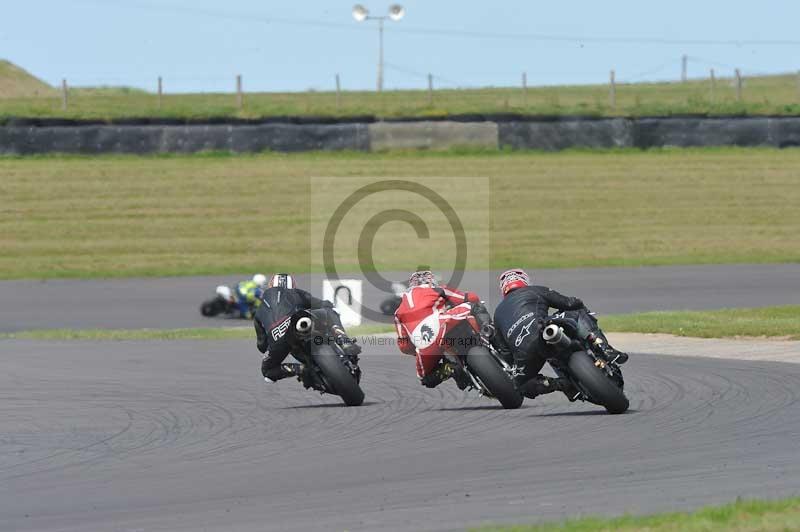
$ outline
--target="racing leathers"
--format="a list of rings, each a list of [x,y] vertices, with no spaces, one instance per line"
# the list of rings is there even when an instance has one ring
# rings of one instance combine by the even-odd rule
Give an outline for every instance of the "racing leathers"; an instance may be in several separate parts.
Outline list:
[[[254,309],[259,306],[263,293],[262,289],[258,284],[251,280],[239,282],[234,292],[237,307],[242,317],[248,319],[253,318],[253,311],[250,309]]]
[[[475,317],[480,327],[491,326],[491,317],[475,293],[466,293],[441,285],[424,284],[410,288],[403,294],[401,302],[395,314],[395,323],[397,331],[399,349],[406,354],[415,356],[417,375],[425,386],[434,387],[447,377],[438,371],[447,339],[451,339],[468,334],[460,328],[468,325],[465,321],[470,315]]]
[[[272,287],[264,291],[261,303],[256,310],[254,320],[258,350],[265,355],[262,361],[262,375],[271,382],[294,375],[300,375],[303,369],[300,364],[283,364],[284,359],[290,354],[291,347],[288,341],[288,335],[271,334],[273,330],[300,310],[313,309],[326,309],[328,319],[332,326],[332,332],[336,341],[344,345],[345,353],[355,357],[361,350],[351,339],[347,338],[339,316],[329,301],[318,299],[302,289]]]
[[[548,346],[541,336],[542,330],[550,308],[566,311],[584,309],[583,301],[576,297],[569,297],[547,287],[534,285],[521,287],[509,292],[497,307],[494,316],[494,322],[497,329],[494,341],[496,346],[509,351],[513,356],[514,364],[523,371],[521,376],[522,392],[529,397],[562,389],[558,379],[549,379],[538,374],[546,362]]]

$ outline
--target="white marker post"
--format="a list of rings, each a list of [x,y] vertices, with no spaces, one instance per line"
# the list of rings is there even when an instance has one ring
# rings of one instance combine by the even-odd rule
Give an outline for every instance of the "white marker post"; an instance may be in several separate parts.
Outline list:
[[[362,292],[362,280],[345,279],[334,281],[325,279],[323,282],[323,299],[327,300],[332,302],[339,314],[344,327],[359,326],[362,322],[361,308]]]

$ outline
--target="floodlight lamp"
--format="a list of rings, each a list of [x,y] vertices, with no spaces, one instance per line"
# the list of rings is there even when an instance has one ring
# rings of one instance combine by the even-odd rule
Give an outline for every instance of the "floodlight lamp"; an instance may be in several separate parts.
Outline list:
[[[398,4],[392,4],[389,9],[389,17],[394,21],[399,21],[404,17],[405,13],[405,8]]]
[[[367,9],[363,5],[357,4],[352,8],[352,15],[354,19],[358,22],[365,21],[369,13]]]

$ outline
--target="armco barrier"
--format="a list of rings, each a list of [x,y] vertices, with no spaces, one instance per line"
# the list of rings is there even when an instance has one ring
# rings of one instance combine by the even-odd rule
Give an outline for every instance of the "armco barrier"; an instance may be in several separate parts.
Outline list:
[[[97,154],[102,153],[186,153],[221,150],[234,152],[336,150],[441,149],[465,147],[555,150],[576,147],[594,148],[682,146],[800,146],[800,117],[737,117],[717,118],[695,117],[633,118],[560,118],[538,119],[516,116],[495,116],[488,120],[477,117],[470,121],[460,117],[456,120],[411,120],[375,122],[366,117],[364,122],[320,123],[294,123],[287,121],[263,123],[137,125],[133,124],[39,125],[13,123],[0,127],[0,154],[75,153]]]

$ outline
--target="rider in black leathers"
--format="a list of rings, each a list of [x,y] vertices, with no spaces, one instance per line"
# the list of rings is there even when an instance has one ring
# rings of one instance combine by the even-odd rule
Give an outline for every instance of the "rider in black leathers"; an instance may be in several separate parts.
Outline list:
[[[295,288],[294,278],[288,274],[274,274],[270,280],[267,289],[263,292],[262,301],[256,311],[254,322],[257,338],[257,348],[264,355],[261,368],[265,382],[270,383],[291,376],[301,376],[304,369],[302,364],[283,364],[284,359],[290,354],[290,347],[285,330],[278,327],[284,321],[300,310],[309,309],[327,309],[327,318],[332,325],[331,329],[336,342],[343,346],[345,353],[355,358],[361,350],[354,340],[347,337],[338,314],[334,309],[331,302],[316,298],[306,291]]]
[[[530,398],[546,393],[557,391],[563,391],[569,395],[568,382],[558,378],[549,378],[539,374],[546,361],[549,346],[543,340],[541,334],[551,307],[566,312],[567,316],[565,322],[572,323],[571,327],[584,337],[594,341],[598,338],[597,344],[608,356],[613,355],[620,364],[627,360],[627,355],[610,347],[598,327],[593,317],[589,315],[581,299],[564,295],[547,287],[531,285],[529,277],[523,270],[516,269],[504,272],[499,278],[499,287],[504,299],[495,310],[494,319],[496,333],[493,342],[500,351],[510,352],[513,356],[514,364],[524,372],[518,378],[518,383],[523,394]]]

